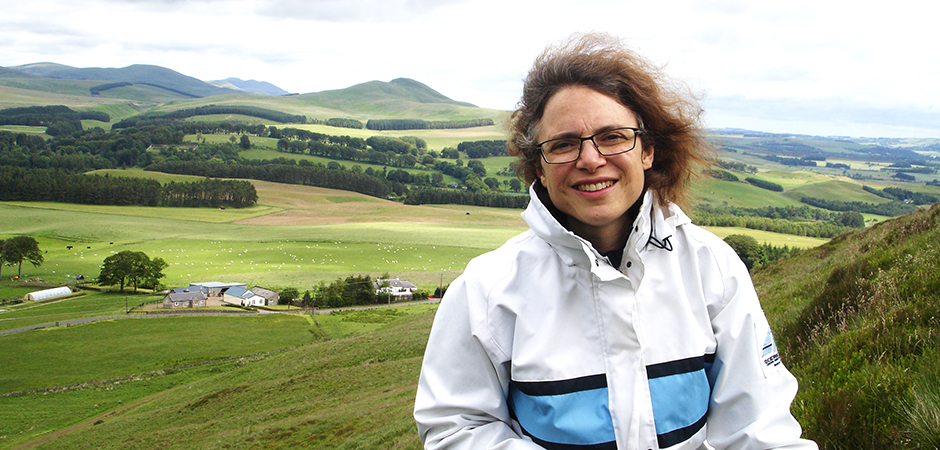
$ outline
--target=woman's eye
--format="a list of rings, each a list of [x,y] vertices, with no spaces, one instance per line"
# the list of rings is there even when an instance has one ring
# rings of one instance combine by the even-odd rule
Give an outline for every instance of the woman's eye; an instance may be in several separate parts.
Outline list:
[[[618,133],[612,133],[601,136],[599,140],[604,143],[609,145],[612,144],[617,144],[626,141],[626,137],[622,134]]]
[[[577,144],[573,141],[557,141],[551,145],[550,150],[553,152],[566,152],[575,150],[577,148]]]

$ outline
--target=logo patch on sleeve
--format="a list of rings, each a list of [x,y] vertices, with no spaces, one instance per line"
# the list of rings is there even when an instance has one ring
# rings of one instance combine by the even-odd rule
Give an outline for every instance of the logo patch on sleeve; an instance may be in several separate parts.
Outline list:
[[[761,352],[762,368],[765,373],[765,377],[767,374],[767,370],[781,365],[781,362],[777,347],[774,340],[771,330],[768,328]]]

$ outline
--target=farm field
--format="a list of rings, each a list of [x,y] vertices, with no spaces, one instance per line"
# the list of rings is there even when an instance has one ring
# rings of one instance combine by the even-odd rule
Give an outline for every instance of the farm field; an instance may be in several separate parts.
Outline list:
[[[59,283],[73,281],[75,276],[95,277],[104,258],[123,250],[142,251],[152,257],[161,257],[169,264],[163,284],[171,287],[199,281],[234,281],[277,288],[294,286],[301,290],[353,274],[390,275],[406,279],[431,290],[454,279],[470,258],[491,249],[525,229],[518,210],[472,207],[434,206],[410,206],[343,191],[254,181],[260,200],[256,207],[241,209],[88,206],[52,203],[0,202],[0,215],[7,218],[2,231],[8,235],[27,234],[35,237],[45,253],[42,267],[24,266],[24,277]]]
[[[413,401],[412,374],[421,360],[415,349],[422,349],[434,304],[326,314],[274,314],[227,317],[191,316],[114,320],[0,336],[1,341],[22,351],[3,353],[2,359],[5,369],[0,390],[0,448],[11,448],[27,442],[40,448],[78,448],[93,439],[99,448],[192,448],[208,434],[180,438],[193,430],[193,418],[199,416],[197,428],[238,439],[245,427],[268,420],[252,415],[265,409],[284,418],[296,415],[362,415],[357,408],[368,402],[384,403],[386,395],[372,395],[377,385],[395,389],[394,400],[397,409]],[[226,413],[207,413],[229,397],[210,394],[220,388],[233,394],[251,385],[288,395],[264,407],[251,393],[236,405],[225,406]],[[405,442],[416,442],[412,427],[402,428],[411,419],[396,410],[392,422]],[[89,438],[85,433],[99,431],[103,425],[116,426],[121,438]],[[408,338],[386,332],[378,335],[379,347],[372,331],[404,322]],[[346,438],[337,434],[318,448],[334,448]],[[168,411],[166,406],[177,401],[182,394],[188,405]],[[144,415],[125,423],[116,417],[131,412]],[[35,393],[8,395],[18,389],[44,389]],[[231,413],[240,418],[221,424],[217,419]],[[173,417],[182,413],[190,419],[181,422]],[[377,376],[371,371],[378,367],[386,374]],[[153,435],[158,428],[167,434]],[[285,425],[278,419],[275,429]],[[178,423],[168,427],[163,421]]]

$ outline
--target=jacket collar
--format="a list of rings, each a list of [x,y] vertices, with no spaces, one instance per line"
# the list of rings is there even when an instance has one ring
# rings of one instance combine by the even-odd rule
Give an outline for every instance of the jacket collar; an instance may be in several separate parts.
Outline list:
[[[553,247],[566,264],[573,265],[580,263],[587,264],[602,257],[590,242],[578,236],[563,226],[559,219],[564,220],[565,215],[554,206],[537,180],[529,188],[530,202],[522,216],[534,233]],[[625,256],[633,249],[638,253],[642,253],[653,247],[671,251],[672,247],[669,238],[675,234],[677,227],[691,222],[688,216],[683,213],[679,207],[671,203],[665,208],[660,206],[657,196],[652,190],[647,190],[643,195],[640,211],[634,223],[624,251]]]

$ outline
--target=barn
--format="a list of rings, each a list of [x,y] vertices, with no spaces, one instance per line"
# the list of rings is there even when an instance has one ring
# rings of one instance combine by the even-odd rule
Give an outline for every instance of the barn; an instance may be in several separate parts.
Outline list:
[[[59,297],[71,295],[72,293],[71,288],[64,286],[61,287],[49,289],[28,293],[25,297],[27,300],[36,301]]]

